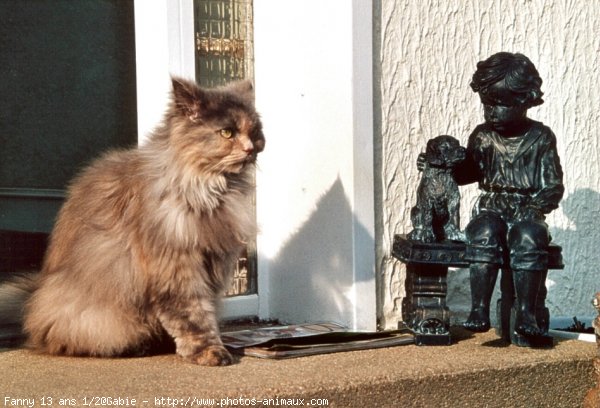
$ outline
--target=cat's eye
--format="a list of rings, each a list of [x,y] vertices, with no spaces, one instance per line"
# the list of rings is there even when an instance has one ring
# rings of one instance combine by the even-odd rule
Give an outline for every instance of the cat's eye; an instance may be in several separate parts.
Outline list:
[[[218,131],[219,135],[224,138],[227,139],[231,139],[234,135],[234,131],[230,128],[224,128],[219,130]]]

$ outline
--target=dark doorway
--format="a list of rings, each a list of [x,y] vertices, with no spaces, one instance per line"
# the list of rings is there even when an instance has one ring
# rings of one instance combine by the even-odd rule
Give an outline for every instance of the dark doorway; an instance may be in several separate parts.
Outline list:
[[[135,145],[137,137],[134,17],[133,0],[0,0],[0,87],[2,94],[0,101],[0,246],[0,270],[12,270],[39,264],[45,248],[45,235],[51,231],[55,216],[62,203],[66,186],[81,167],[107,149]]]

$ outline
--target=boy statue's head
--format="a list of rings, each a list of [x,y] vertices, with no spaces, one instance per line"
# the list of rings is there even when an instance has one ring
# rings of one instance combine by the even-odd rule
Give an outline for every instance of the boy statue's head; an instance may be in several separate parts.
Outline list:
[[[493,102],[509,106],[520,105],[528,108],[543,104],[541,87],[542,81],[534,64],[524,55],[517,53],[499,52],[482,61],[478,62],[477,69],[472,78],[471,88],[481,96],[483,102]]]
[[[516,124],[526,117],[527,108],[543,104],[541,87],[542,81],[537,70],[534,65],[526,56],[516,53],[501,52],[493,55],[487,59],[478,63],[470,85],[474,92],[478,93],[484,106],[484,114],[486,121],[491,124],[500,131],[504,130],[512,124]]]

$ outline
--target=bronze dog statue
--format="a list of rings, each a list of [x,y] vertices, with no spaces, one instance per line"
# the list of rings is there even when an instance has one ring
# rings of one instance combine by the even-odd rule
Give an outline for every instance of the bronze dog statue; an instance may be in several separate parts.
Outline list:
[[[434,242],[446,240],[453,240],[464,241],[464,234],[460,231],[459,222],[460,196],[457,184],[452,173],[454,167],[465,159],[466,152],[464,147],[460,146],[458,140],[451,136],[444,135],[428,140],[426,152],[420,155],[419,169],[422,167],[422,177],[417,192],[417,202],[411,211],[411,218],[413,229],[408,235],[408,239],[424,242]]]

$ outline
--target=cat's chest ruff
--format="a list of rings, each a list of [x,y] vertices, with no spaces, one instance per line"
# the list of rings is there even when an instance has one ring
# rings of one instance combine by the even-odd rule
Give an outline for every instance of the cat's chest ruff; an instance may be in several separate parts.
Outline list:
[[[214,185],[204,185],[195,190],[190,188],[184,191],[173,191],[162,196],[159,207],[159,215],[161,228],[166,240],[172,245],[183,248],[203,248],[210,247],[219,252],[228,251],[241,245],[248,239],[253,229],[248,206],[241,205],[241,201],[245,201],[239,193],[226,189],[220,189]]]

